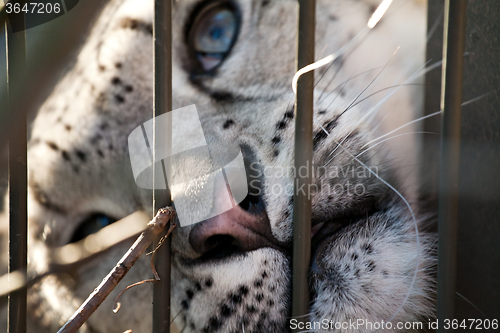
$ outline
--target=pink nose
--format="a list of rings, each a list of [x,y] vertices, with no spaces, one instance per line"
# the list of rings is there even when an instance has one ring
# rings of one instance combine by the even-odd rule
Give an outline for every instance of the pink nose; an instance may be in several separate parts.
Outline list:
[[[200,223],[196,224],[189,234],[189,241],[194,250],[201,255],[203,255],[213,251],[215,255],[226,255],[233,252],[245,252],[254,250],[265,247],[279,248],[283,245],[278,242],[272,234],[269,220],[265,212],[251,213],[243,209],[239,205],[222,214]]]

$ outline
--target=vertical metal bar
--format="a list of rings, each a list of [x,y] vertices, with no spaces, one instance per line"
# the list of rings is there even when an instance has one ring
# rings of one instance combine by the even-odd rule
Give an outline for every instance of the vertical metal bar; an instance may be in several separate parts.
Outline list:
[[[172,13],[172,0],[155,0],[154,33],[154,107],[153,116],[156,117],[172,110],[172,56],[171,51],[172,41],[172,37],[171,33],[172,29],[171,17]],[[153,333],[170,333],[170,288],[171,284],[170,267],[170,252],[171,244],[170,237],[166,239],[156,255],[156,268],[161,280],[155,283],[153,293]],[[158,209],[171,204],[170,193],[167,186],[167,190],[153,190],[153,206],[155,214]],[[156,142],[157,133],[164,131],[171,134],[171,128],[161,128],[156,126],[156,122],[154,122],[153,146],[155,151],[158,145],[170,144],[170,142]],[[167,182],[165,166],[163,162],[155,164],[153,179],[156,179],[155,173],[160,172]],[[168,229],[168,225],[154,244],[155,246]]]
[[[313,146],[312,142],[313,108],[314,98],[313,94],[314,82],[314,72],[309,72],[299,77],[295,105],[295,167],[296,173],[294,187],[293,228],[293,254],[292,309],[292,317],[306,322],[309,311],[309,290],[308,275],[311,251],[311,200],[310,185],[312,181],[312,152]],[[314,62],[315,34],[315,0],[299,0],[297,70],[302,68]],[[304,170],[308,170],[306,175],[301,174],[298,170]]]
[[[441,153],[439,188],[439,218],[438,229],[439,233],[438,246],[438,318],[440,323],[438,332],[445,332],[442,325],[444,319],[454,319],[454,313],[456,292],[457,250],[458,192],[460,145],[460,128],[463,81],[463,58],[465,43],[467,0],[446,0],[445,7],[442,88],[441,106],[443,111]]]
[[[8,148],[9,148],[8,164],[9,184],[9,262],[8,269],[9,273],[16,271],[26,273],[27,269],[27,142],[26,115],[23,109],[19,113],[11,107],[12,98],[8,98],[8,108],[10,113],[16,112],[18,119],[16,128],[10,132]],[[7,70],[8,96],[16,95],[21,87],[20,81],[26,66],[26,47],[25,30],[14,33],[11,28],[10,24],[6,24]],[[8,333],[26,333],[27,292],[26,288],[9,294],[8,309]],[[9,16],[9,23],[25,26],[25,17],[22,11],[20,13]]]

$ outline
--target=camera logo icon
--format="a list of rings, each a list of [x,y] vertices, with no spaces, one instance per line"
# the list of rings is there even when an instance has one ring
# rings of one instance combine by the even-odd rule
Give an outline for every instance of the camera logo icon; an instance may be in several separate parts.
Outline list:
[[[168,184],[180,224],[185,226],[200,222],[228,211],[244,200],[248,193],[247,177],[242,153],[240,147],[226,142],[221,142],[211,135],[206,137],[195,105],[190,105],[161,115],[144,123],[133,130],[128,138],[129,153],[134,179],[137,185],[144,189],[166,189]],[[157,128],[156,135],[156,149],[152,149],[154,126]]]

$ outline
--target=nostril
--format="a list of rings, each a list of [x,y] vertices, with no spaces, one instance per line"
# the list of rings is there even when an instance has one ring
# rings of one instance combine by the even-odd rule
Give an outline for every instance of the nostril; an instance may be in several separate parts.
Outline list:
[[[233,237],[229,235],[215,235],[215,236],[208,237],[203,245],[202,253],[204,253],[206,257],[217,259],[221,259],[223,258],[239,252],[243,252],[238,241]]]
[[[255,250],[264,247],[268,247],[282,249],[283,245],[275,239],[271,231],[270,223],[265,210],[261,210],[259,214],[251,213],[238,205],[232,209],[210,219],[196,224],[191,230],[189,236],[189,241],[193,250],[197,252],[202,260],[206,260],[226,257],[233,254],[241,253]]]

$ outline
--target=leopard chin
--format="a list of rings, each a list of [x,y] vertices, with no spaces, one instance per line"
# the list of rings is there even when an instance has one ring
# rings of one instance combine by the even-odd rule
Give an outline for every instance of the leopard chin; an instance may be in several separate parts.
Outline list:
[[[207,143],[217,150],[231,144],[241,151],[249,193],[238,206],[201,222],[175,229],[172,235],[172,329],[182,333],[285,332],[300,328],[296,319],[291,317],[291,253],[294,175],[294,123],[292,80],[296,71],[297,2],[293,0],[177,0],[172,3],[173,109],[195,104]],[[332,63],[315,70],[312,185],[305,190],[312,200],[312,254],[309,275],[310,299],[309,332],[401,332],[398,323],[417,322],[433,316],[435,236],[427,230],[434,220],[421,212],[417,201],[415,168],[419,146],[416,124],[409,123],[420,116],[426,19],[425,1],[396,0],[376,27]],[[72,243],[140,209],[153,217],[152,191],[137,186],[130,161],[128,139],[132,131],[152,118],[153,98],[153,0],[110,0],[95,22],[75,60],[40,107],[31,129],[29,149],[29,270],[35,273],[44,271],[52,248]],[[52,332],[58,330],[115,265],[132,242],[119,245],[73,274],[48,276],[29,290],[29,324],[31,332]],[[144,285],[133,288],[122,295],[120,312],[112,315],[113,299],[128,285],[152,277],[149,257],[142,257],[97,311],[87,321],[79,332],[151,332],[152,287]],[[363,28],[381,1],[375,0],[317,0],[316,56],[318,60],[341,49]],[[207,166],[197,157],[180,169],[203,173]],[[392,324],[377,330],[369,325],[351,326],[356,321]],[[402,126],[407,133],[392,132]],[[215,196],[213,205],[219,205],[220,196]],[[178,131],[190,134],[189,126]],[[188,209],[202,209],[201,204]]]

